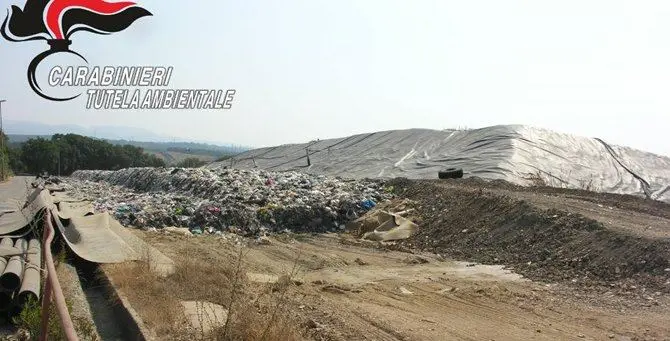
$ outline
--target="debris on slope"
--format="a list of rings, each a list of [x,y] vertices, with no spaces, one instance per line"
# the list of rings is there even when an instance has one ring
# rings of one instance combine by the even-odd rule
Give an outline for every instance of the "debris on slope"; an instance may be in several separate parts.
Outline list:
[[[409,206],[414,206],[415,202],[406,199],[402,201],[392,200],[380,205],[365,215],[347,224],[345,229],[364,239],[376,241],[393,241],[407,239],[411,237],[419,226],[413,221],[416,217],[408,218],[405,216],[414,211],[413,207],[408,209]]]
[[[490,264],[503,264],[530,279],[554,282],[566,282],[586,286],[596,284],[627,293],[636,288],[649,292],[670,292],[670,242],[669,238],[634,235],[627,231],[607,227],[600,222],[569,210],[552,209],[548,210],[539,208],[532,203],[499,192],[483,190],[498,188],[498,184],[483,184],[478,188],[464,186],[447,190],[436,182],[395,179],[386,183],[402,193],[404,197],[414,201],[421,228],[408,239],[403,241],[404,246],[439,253],[452,258]],[[556,206],[561,207],[561,198],[557,197]]]
[[[350,181],[321,175],[317,176],[294,172],[272,172],[261,170],[248,170],[226,169],[219,170],[168,168],[130,168],[117,171],[76,171],[65,185],[72,196],[93,201],[96,211],[109,211],[125,226],[161,228],[171,226],[184,226],[189,228],[193,234],[225,232],[231,232],[246,235],[261,235],[267,232],[277,232],[285,230],[296,232],[321,232],[343,230],[346,223],[357,218],[391,196],[384,189],[382,180],[360,180]]]

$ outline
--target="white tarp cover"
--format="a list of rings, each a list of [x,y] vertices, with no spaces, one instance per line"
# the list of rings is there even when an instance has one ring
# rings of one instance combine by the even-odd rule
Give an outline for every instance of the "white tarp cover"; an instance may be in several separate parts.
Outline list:
[[[229,160],[208,164],[206,168],[214,169],[222,167],[245,168],[260,168],[274,171],[293,170],[352,178],[381,178],[404,177],[414,179],[435,179],[439,170],[450,167],[463,168],[466,178],[475,176],[487,179],[501,179],[522,185],[530,185],[529,176],[540,176],[549,186],[587,189],[605,192],[646,196],[659,200],[670,202],[670,158],[625,147],[610,145],[599,139],[582,137],[519,125],[506,125],[464,131],[416,129],[387,131],[303,143],[255,149],[241,154]]]
[[[43,209],[52,207],[53,203],[48,192],[30,187],[30,178],[26,177],[14,177],[7,181],[0,184],[0,235],[6,236],[10,235],[15,238],[24,235],[32,228],[31,224],[37,215],[41,213]]]

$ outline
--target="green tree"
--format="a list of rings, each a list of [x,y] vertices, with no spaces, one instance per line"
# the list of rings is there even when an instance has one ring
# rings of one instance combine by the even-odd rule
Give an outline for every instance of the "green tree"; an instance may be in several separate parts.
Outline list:
[[[8,150],[9,162],[9,166],[13,173],[16,174],[26,173],[27,171],[25,164],[21,161],[22,149],[19,147],[10,147]]]
[[[56,134],[49,140],[38,138],[29,140],[22,145],[18,153],[20,161],[28,172],[35,174],[46,171],[52,174],[68,175],[77,170],[95,169],[106,170],[115,170],[130,167],[165,167],[165,162],[155,156],[144,153],[143,149],[129,145],[119,146],[100,140],[73,134]]]
[[[10,175],[10,167],[9,154],[8,147],[9,141],[7,137],[4,132],[0,131],[0,181],[6,180]]]
[[[28,171],[33,174],[39,174],[43,172],[48,172],[52,174],[57,172],[58,162],[58,153],[56,145],[51,141],[41,138],[34,138],[36,139],[31,139],[24,143],[22,147],[21,157],[21,161],[25,164]]]

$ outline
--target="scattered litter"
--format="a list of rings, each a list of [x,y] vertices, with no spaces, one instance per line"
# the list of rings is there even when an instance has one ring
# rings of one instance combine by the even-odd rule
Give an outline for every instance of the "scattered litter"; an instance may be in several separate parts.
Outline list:
[[[257,243],[261,245],[268,245],[272,244],[272,242],[270,238],[266,236],[262,236],[257,239]]]

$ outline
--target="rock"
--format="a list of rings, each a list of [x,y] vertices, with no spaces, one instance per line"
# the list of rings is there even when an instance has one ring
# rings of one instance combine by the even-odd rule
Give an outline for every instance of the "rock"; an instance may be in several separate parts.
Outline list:
[[[321,288],[321,290],[325,292],[328,292],[338,294],[344,294],[351,291],[351,289],[349,288],[337,285],[327,285]]]
[[[426,259],[422,257],[414,255],[410,255],[403,260],[404,263],[409,264],[425,264],[430,262]]]
[[[261,245],[268,245],[272,244],[272,242],[270,238],[266,236],[262,236],[257,239],[257,243]]]
[[[224,307],[210,302],[196,301],[180,301],[184,309],[184,313],[192,328],[197,331],[201,331],[207,333],[213,329],[224,325],[228,316],[228,312]]]
[[[404,287],[399,287],[399,290],[401,294],[406,295],[411,295],[414,293]]]
[[[310,318],[310,319],[307,320],[304,325],[306,329],[322,329],[323,327],[321,324]]]
[[[186,236],[188,237],[193,236],[192,232],[187,228],[182,228],[170,226],[169,227],[165,227],[163,230],[166,232]]]
[[[438,291],[439,294],[445,294],[454,292],[458,289],[454,287],[447,287]]]
[[[368,263],[364,261],[359,258],[356,258],[354,262],[361,266],[368,265]]]

